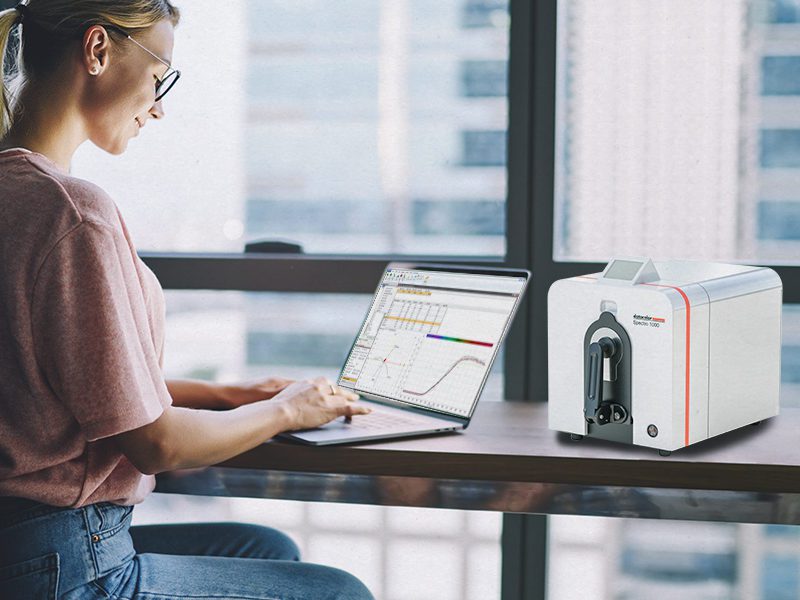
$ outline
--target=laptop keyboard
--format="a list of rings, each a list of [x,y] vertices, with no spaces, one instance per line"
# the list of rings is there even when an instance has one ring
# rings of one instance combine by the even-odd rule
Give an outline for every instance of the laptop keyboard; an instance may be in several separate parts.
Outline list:
[[[351,422],[346,426],[350,429],[354,429],[366,431],[379,430],[387,430],[395,428],[401,428],[432,424],[430,419],[405,414],[400,411],[390,413],[386,412],[372,410],[374,411],[366,415],[358,415],[353,417]]]

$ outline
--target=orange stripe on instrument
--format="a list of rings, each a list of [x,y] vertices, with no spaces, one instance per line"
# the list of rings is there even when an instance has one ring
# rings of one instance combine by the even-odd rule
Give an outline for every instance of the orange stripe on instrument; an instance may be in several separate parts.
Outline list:
[[[685,369],[685,423],[684,442],[685,446],[689,446],[690,410],[690,353],[691,331],[691,309],[688,297],[684,291],[679,287],[667,285],[644,283],[643,285],[668,288],[676,290],[682,297],[684,301],[686,310]]]

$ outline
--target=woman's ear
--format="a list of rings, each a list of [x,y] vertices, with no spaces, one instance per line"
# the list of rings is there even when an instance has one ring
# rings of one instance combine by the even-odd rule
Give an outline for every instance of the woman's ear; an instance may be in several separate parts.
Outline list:
[[[85,67],[88,73],[92,75],[99,75],[107,68],[109,61],[110,38],[107,30],[100,25],[94,25],[85,32],[83,37],[82,52],[82,63]]]

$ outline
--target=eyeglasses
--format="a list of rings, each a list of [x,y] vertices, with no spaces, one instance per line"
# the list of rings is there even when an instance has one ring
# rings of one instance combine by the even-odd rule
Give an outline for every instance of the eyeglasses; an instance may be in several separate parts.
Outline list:
[[[109,25],[107,28],[116,31],[125,36],[126,39],[132,42],[168,68],[159,80],[157,77],[157,82],[155,86],[155,97],[154,102],[158,102],[166,95],[179,79],[181,74],[179,70],[174,69],[171,65],[136,40],[124,30],[118,27]]]

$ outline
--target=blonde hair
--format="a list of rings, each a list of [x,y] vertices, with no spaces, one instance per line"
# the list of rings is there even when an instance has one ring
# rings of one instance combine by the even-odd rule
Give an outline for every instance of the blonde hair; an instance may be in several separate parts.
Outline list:
[[[28,0],[21,12],[15,8],[0,11],[0,73],[2,80],[0,87],[0,137],[4,136],[11,127],[15,113],[22,107],[16,106],[16,93],[26,80],[45,74],[59,64],[64,55],[64,51],[89,27],[96,25],[110,25],[131,33],[151,26],[164,19],[169,19],[175,27],[181,17],[178,9],[167,0]],[[14,57],[12,65],[5,65],[10,54]]]

